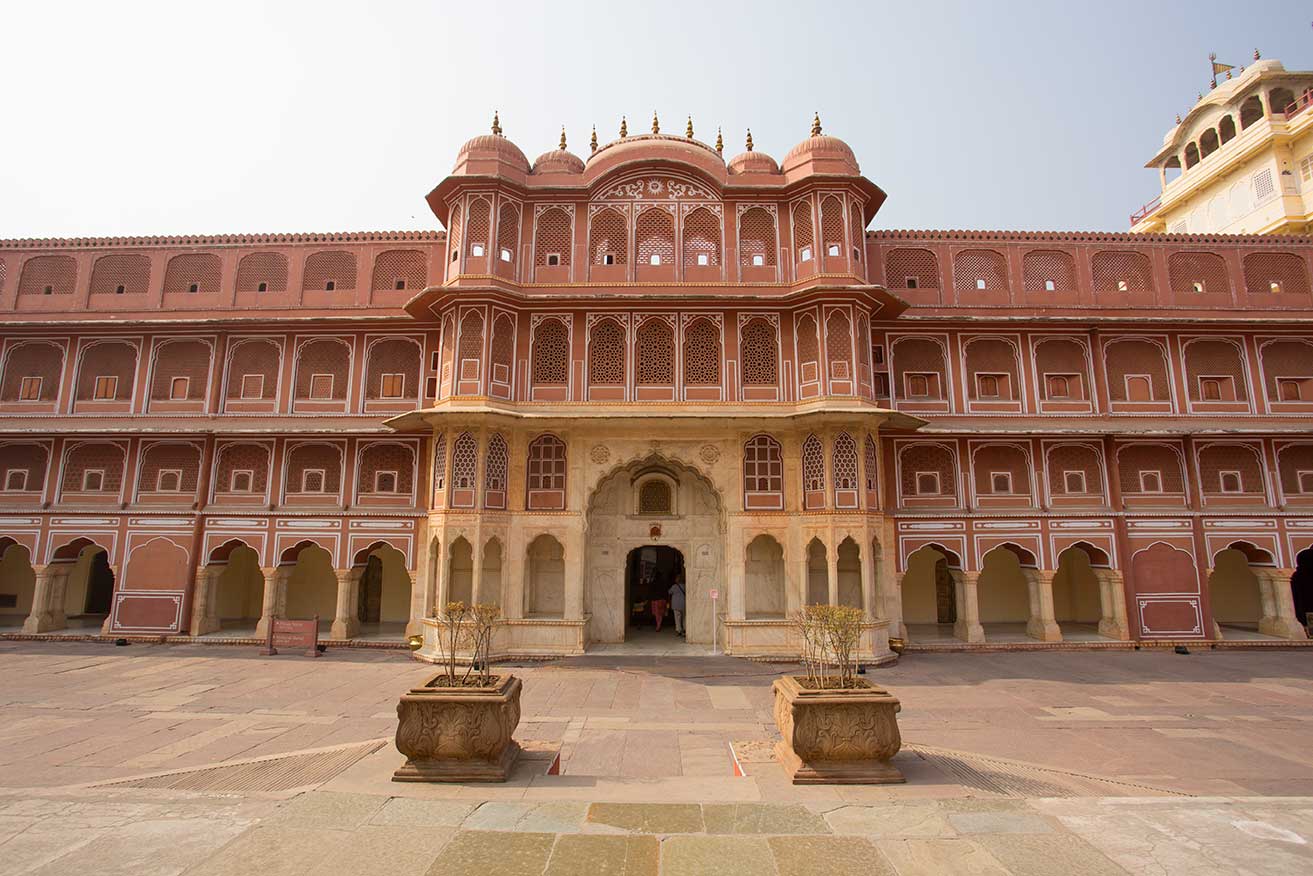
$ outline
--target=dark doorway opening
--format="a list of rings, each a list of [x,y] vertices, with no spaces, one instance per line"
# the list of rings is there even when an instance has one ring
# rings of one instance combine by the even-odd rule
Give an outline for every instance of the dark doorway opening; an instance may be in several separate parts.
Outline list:
[[[1308,627],[1310,619],[1310,615],[1313,611],[1313,547],[1300,552],[1297,556],[1297,567],[1291,579],[1292,592],[1295,614],[1297,622]]]
[[[941,624],[953,624],[957,621],[956,612],[955,587],[946,562],[942,559],[936,562],[935,571],[935,585],[937,622]]]
[[[676,635],[669,605],[669,588],[677,581],[684,581],[684,559],[681,552],[669,546],[644,546],[630,551],[627,561],[625,593],[628,610],[626,617],[626,639],[632,630],[656,630],[658,613],[662,617],[661,632]],[[663,613],[660,608],[662,602],[666,608]],[[655,615],[653,602],[658,602]]]
[[[107,555],[104,551],[98,551],[91,560],[88,576],[84,613],[89,615],[108,614],[111,608],[114,583],[114,574],[108,562]]]
[[[357,617],[360,623],[380,623],[382,597],[383,575],[382,561],[378,556],[371,554],[367,560],[359,584],[359,601]]]

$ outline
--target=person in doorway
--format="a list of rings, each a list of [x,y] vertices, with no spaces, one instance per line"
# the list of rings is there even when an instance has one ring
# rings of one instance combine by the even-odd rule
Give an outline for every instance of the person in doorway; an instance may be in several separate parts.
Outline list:
[[[678,637],[685,637],[684,618],[686,603],[686,594],[683,574],[678,574],[668,591],[671,609],[674,617],[675,632]]]
[[[658,597],[650,600],[651,611],[655,624],[656,631],[660,632],[667,612],[669,603],[666,599]]]

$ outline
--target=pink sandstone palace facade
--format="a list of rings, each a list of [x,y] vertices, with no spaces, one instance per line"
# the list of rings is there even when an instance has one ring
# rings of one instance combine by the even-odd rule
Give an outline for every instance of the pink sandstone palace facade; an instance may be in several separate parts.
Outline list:
[[[87,633],[225,637],[262,635],[271,616],[320,617],[330,639],[402,638],[455,598],[501,604],[500,654],[570,654],[627,638],[635,551],[676,549],[688,583],[688,640],[748,656],[790,652],[789,612],[807,602],[840,602],[865,610],[867,657],[887,655],[889,636],[971,643],[1304,638],[1296,611],[1313,610],[1313,239],[1303,237],[867,230],[885,198],[843,141],[814,130],[779,162],[752,148],[732,159],[692,137],[659,133],[595,144],[585,160],[560,147],[531,161],[498,129],[468,141],[427,202],[448,231],[0,241],[0,628],[9,635]]]

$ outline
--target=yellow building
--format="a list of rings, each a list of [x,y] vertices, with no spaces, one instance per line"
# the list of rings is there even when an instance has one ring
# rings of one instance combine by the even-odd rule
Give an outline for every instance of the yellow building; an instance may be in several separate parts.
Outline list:
[[[1130,216],[1132,233],[1309,234],[1313,226],[1313,71],[1288,71],[1276,60],[1257,60],[1234,77],[1217,83],[1165,136],[1162,147],[1145,166],[1160,171],[1161,194]]]

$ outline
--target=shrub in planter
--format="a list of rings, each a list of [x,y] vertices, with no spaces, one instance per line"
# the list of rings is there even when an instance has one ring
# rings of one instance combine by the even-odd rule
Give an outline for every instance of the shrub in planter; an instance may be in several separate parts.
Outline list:
[[[393,774],[393,781],[458,782],[505,782],[520,749],[512,737],[520,717],[521,681],[512,675],[493,675],[489,662],[492,632],[500,613],[497,605],[467,605],[453,601],[442,616],[439,643],[441,670],[399,698],[396,746],[408,761]],[[456,655],[463,650],[471,655],[469,664],[461,667]]]
[[[905,782],[904,776],[889,762],[902,746],[896,716],[901,706],[896,696],[858,676],[855,653],[860,637],[862,616],[860,610],[845,606],[811,605],[796,613],[791,619],[800,638],[805,675],[783,677],[774,681],[776,723],[783,737],[776,747],[776,754],[795,784],[845,783],[879,784]]]

